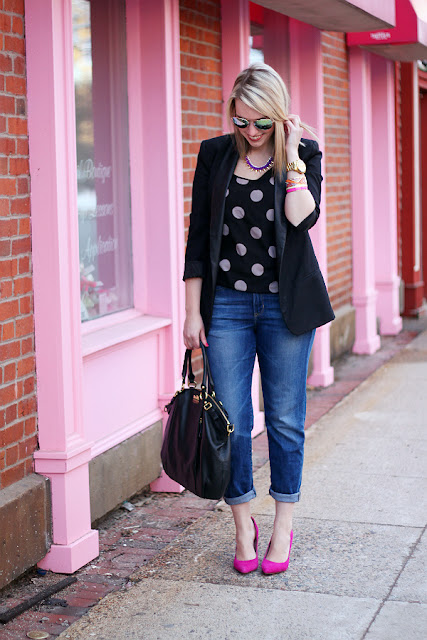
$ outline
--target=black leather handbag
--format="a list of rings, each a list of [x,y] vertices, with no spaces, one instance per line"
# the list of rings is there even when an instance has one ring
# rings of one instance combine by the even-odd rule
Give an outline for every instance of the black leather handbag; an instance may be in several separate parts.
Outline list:
[[[186,350],[182,373],[182,388],[176,392],[171,401],[165,408],[169,415],[164,435],[161,453],[163,467],[168,476],[198,496],[208,499],[221,499],[230,479],[230,435],[234,430],[234,426],[230,423],[226,410],[215,394],[214,386],[205,347],[201,344],[203,359],[203,376],[200,390],[196,386],[191,362],[192,350]],[[188,375],[188,387],[184,386]]]

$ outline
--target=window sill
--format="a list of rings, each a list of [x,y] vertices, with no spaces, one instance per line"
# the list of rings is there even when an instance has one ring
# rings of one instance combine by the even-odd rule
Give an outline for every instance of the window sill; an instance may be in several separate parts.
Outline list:
[[[83,358],[126,342],[150,333],[158,331],[172,324],[169,318],[141,315],[128,319],[119,321],[113,324],[82,333],[82,346]]]

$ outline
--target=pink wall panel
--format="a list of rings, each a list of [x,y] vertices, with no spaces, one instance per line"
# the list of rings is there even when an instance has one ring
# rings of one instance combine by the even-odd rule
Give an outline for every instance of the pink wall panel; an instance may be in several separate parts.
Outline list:
[[[83,398],[84,424],[89,438],[96,442],[110,435],[125,426],[140,419],[147,414],[158,409],[158,338],[156,334],[150,334],[89,356],[84,360],[83,383]],[[108,376],[104,374],[108,369]]]

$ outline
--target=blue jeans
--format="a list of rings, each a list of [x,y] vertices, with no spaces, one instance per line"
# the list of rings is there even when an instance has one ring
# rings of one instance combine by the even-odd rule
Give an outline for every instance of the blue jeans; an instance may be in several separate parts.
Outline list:
[[[227,504],[233,505],[247,502],[256,496],[253,484],[251,431],[253,427],[253,413],[251,390],[254,362],[257,353],[260,369],[269,451],[271,478],[270,495],[276,500],[284,502],[298,502],[300,497],[305,436],[304,431],[306,408],[306,382],[309,357],[315,335],[315,330],[296,336],[289,331],[281,313],[278,294],[260,294],[238,291],[217,285],[211,325],[207,338],[209,346],[207,352],[217,395],[224,405],[235,428],[231,444],[231,478],[224,497]]]

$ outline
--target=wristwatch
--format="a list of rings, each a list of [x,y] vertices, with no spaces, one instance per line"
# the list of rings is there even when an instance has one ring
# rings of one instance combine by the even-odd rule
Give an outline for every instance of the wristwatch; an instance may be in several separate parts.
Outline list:
[[[306,170],[306,164],[300,159],[291,162],[286,165],[286,170],[289,171],[296,171],[301,174],[305,174]]]

